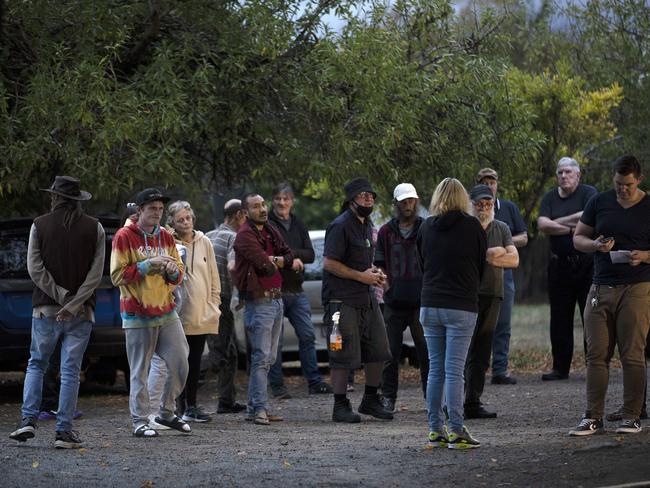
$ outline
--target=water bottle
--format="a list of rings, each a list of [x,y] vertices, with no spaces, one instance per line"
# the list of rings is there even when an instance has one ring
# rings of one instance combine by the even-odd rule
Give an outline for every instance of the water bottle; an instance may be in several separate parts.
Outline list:
[[[332,351],[341,351],[343,347],[343,338],[340,332],[339,328],[340,312],[338,311],[332,315],[332,324],[333,322],[332,330],[330,336],[330,340],[329,349]]]

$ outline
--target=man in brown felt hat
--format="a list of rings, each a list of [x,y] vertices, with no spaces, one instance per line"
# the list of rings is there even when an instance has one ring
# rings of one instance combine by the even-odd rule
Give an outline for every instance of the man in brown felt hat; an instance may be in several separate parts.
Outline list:
[[[30,356],[24,383],[22,420],[18,428],[10,434],[10,438],[22,442],[34,437],[41,399],[44,374],[57,343],[61,338],[61,385],[57,413],[55,448],[79,448],[82,444],[77,433],[72,430],[72,422],[78,394],[81,362],[89,340],[94,320],[95,291],[101,280],[105,254],[105,231],[96,219],[85,215],[80,202],[91,199],[91,194],[80,189],[80,180],[67,176],[56,176],[52,187],[42,190],[51,193],[51,211],[35,219],[30,232],[27,261],[28,271],[35,285],[32,300],[33,307]]]

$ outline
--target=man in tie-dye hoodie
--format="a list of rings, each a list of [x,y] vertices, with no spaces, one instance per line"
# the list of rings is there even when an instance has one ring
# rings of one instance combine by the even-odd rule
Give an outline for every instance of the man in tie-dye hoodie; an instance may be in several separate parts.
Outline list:
[[[147,377],[154,352],[163,359],[169,372],[167,378],[156,423],[187,433],[191,431],[190,426],[175,415],[175,400],[183,390],[188,372],[188,345],[177,313],[172,291],[183,280],[183,266],[171,234],[160,226],[165,204],[170,200],[155,188],[148,188],[139,193],[136,198],[137,212],[132,222],[118,231],[113,239],[110,270],[113,284],[120,287],[120,312],[125,333],[127,354],[130,370],[130,396],[129,403],[134,429],[133,435],[137,437],[154,437],[159,434],[149,424],[149,397],[147,387]]]

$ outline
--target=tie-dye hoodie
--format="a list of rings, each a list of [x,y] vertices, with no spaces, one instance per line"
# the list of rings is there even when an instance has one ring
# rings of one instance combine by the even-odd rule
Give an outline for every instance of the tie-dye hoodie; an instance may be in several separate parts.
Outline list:
[[[151,234],[146,233],[134,222],[130,222],[118,231],[113,238],[110,266],[111,278],[114,285],[120,287],[120,306],[123,328],[136,328],[161,326],[173,319],[178,318],[172,293],[175,286],[182,282],[184,269],[172,235],[167,231],[157,226]],[[161,274],[160,270],[150,264],[149,258],[166,255],[174,257],[180,271],[174,275]]]

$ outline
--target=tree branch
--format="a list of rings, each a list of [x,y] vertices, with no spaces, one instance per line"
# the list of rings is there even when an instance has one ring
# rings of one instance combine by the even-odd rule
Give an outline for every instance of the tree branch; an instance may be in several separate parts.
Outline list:
[[[149,16],[147,19],[149,25],[143,34],[141,39],[127,52],[122,61],[116,64],[114,69],[118,77],[125,78],[133,74],[139,65],[143,63],[146,54],[151,45],[159,37],[161,22],[161,13],[160,0],[149,0]]]

